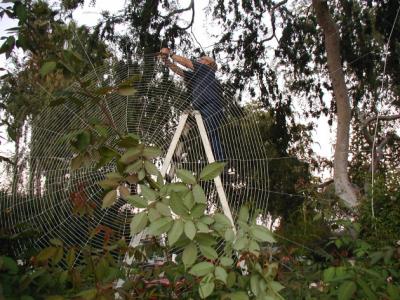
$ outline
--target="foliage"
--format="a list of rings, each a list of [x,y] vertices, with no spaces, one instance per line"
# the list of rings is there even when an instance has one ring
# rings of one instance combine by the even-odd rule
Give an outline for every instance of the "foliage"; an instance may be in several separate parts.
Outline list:
[[[400,213],[399,204],[400,194],[396,185],[391,187],[388,177],[391,175],[387,174],[384,178],[376,178],[374,189],[374,196],[372,202],[372,194],[368,195],[361,204],[359,210],[359,222],[362,229],[361,234],[363,238],[373,245],[382,246],[386,245],[390,241],[395,241],[399,239],[400,225]],[[374,215],[372,215],[372,207],[374,210]]]
[[[299,258],[288,256],[283,256],[287,264],[295,269],[279,277],[287,287],[283,294],[289,298],[294,299],[304,298],[314,299],[398,299],[400,295],[399,259],[400,251],[399,245],[387,245],[382,248],[373,246],[359,237],[361,226],[357,223],[342,222],[336,224],[342,227],[342,233],[333,237],[324,247],[326,255],[306,256]]]

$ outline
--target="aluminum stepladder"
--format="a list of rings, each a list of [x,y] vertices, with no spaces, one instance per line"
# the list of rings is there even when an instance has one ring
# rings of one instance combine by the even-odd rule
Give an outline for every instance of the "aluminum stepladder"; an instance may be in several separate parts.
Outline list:
[[[173,137],[165,158],[164,163],[160,172],[164,178],[169,167],[174,153],[175,153],[178,143],[190,114],[194,116],[199,130],[202,142],[208,162],[209,163],[215,162],[215,159],[212,150],[209,138],[208,138],[203,119],[199,111],[195,110],[190,112],[183,112],[181,116],[176,130]],[[217,193],[219,197],[222,209],[227,218],[230,220],[233,229],[236,235],[234,223],[231,211],[228,204],[226,195],[222,183],[221,178],[219,175],[213,179],[214,181]],[[142,238],[147,234],[143,231],[131,238],[129,245],[129,247],[135,247],[139,245]],[[130,266],[132,264],[134,257],[130,257],[127,252],[123,261],[124,265]],[[117,287],[121,287],[124,282],[121,278],[117,283]]]

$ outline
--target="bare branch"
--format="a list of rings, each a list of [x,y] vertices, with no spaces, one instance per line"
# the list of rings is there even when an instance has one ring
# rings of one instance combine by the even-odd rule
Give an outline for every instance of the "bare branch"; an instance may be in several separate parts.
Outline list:
[[[188,7],[187,8],[179,9],[175,10],[171,12],[166,16],[163,18],[168,18],[176,14],[178,14],[182,13],[191,9],[193,10],[194,8],[194,0],[192,0]]]
[[[180,14],[187,11],[192,10],[192,15],[190,23],[185,27],[181,27],[177,25],[175,25],[178,29],[182,30],[186,30],[192,26],[194,22],[195,13],[194,4],[194,0],[191,0],[191,1],[188,7],[180,9],[177,9],[169,13],[168,15],[164,16],[161,15],[162,18],[166,19],[170,18],[175,15]]]
[[[332,179],[329,180],[318,185],[317,188],[323,189],[324,188],[332,184],[333,182],[334,184],[334,180]]]
[[[192,0],[190,5],[189,4],[189,8],[193,9],[192,10],[192,15],[190,23],[189,22],[188,26],[184,27],[179,27],[181,26],[176,25],[179,29],[184,30],[186,30],[192,26],[194,21],[195,13],[194,4],[194,0]]]
[[[398,119],[400,119],[400,114],[398,114],[396,115],[381,116],[375,117],[371,117],[365,120],[363,126],[367,126],[368,125],[374,121],[378,120],[379,121],[390,121]]]
[[[271,20],[272,32],[270,36],[264,39],[259,42],[261,44],[274,38],[276,38],[276,34],[275,17],[275,10],[281,6],[287,3],[288,0],[283,0],[274,5],[270,11],[269,10],[270,17],[271,15]]]

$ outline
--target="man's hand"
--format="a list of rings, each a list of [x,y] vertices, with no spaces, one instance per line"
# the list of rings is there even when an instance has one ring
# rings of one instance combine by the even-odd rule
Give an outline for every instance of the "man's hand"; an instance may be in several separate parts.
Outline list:
[[[170,52],[169,48],[162,48],[160,51],[161,55],[166,56],[168,56]]]

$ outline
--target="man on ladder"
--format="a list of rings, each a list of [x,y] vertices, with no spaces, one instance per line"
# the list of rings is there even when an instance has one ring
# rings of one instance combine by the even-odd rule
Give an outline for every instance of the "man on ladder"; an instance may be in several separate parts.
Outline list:
[[[218,135],[218,131],[223,117],[222,104],[222,90],[220,85],[215,76],[217,69],[217,65],[211,57],[205,56],[201,56],[197,61],[193,61],[173,53],[167,48],[161,48],[160,53],[164,62],[172,71],[184,78],[191,95],[191,101],[194,109],[200,112],[204,120],[205,126],[208,132],[216,162],[224,159],[222,146]],[[184,70],[176,64],[182,65],[189,70]]]

